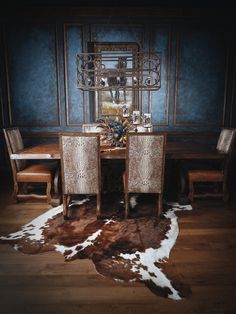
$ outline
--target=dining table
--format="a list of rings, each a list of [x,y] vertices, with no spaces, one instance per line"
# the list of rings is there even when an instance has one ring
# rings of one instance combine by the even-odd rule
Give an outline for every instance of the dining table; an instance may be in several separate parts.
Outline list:
[[[204,143],[205,144],[191,141],[187,142],[173,141],[167,141],[166,148],[166,159],[182,160],[187,159],[224,159],[224,155],[219,153],[216,149],[215,145]],[[21,150],[15,152],[11,154],[10,159],[49,159],[60,160],[60,150],[58,141],[52,143],[45,143],[33,146],[27,147]],[[112,147],[105,145],[106,146],[100,145],[100,159],[126,159],[126,147]]]
[[[199,159],[208,160],[212,159],[216,160],[224,159],[224,155],[219,153],[216,149],[215,145],[210,144],[191,141],[167,141],[166,146],[166,150],[165,155],[167,160],[173,160],[176,167],[181,167],[180,163],[184,160],[194,160]],[[25,148],[21,150],[17,151],[10,156],[11,159],[17,159],[34,160],[38,159],[45,160],[56,160],[59,162],[61,157],[60,152],[59,142],[54,142],[50,143],[45,143]],[[126,160],[126,147],[113,147],[106,145],[100,145],[100,156],[101,160]],[[60,204],[59,187],[59,172],[58,170],[54,177],[54,188],[57,192],[55,194],[52,198],[52,204],[56,205]],[[179,195],[184,195],[186,184],[186,180],[183,174],[179,177],[180,181],[180,187]]]

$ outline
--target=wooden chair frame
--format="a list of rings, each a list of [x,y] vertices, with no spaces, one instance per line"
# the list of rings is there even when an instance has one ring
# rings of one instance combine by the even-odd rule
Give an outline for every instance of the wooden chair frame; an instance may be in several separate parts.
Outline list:
[[[11,159],[11,154],[14,153],[11,145],[9,135],[9,131],[15,131],[19,132],[19,129],[16,127],[11,128],[3,129],[5,139],[8,153],[9,155],[10,163],[12,171],[13,182],[14,186],[13,191],[13,198],[16,203],[19,199],[37,198],[35,199],[46,199],[47,203],[50,204],[51,202],[51,181],[46,180],[42,177],[40,180],[34,181],[33,178],[27,178],[20,180],[17,179],[17,175],[18,171],[16,163],[16,160]],[[32,193],[27,193],[28,191],[27,184],[30,183],[40,183],[38,182],[46,183],[46,193],[47,194],[43,195]],[[23,183],[23,190],[25,192],[21,194],[19,191],[20,191],[19,183]]]
[[[187,172],[188,176],[189,184],[189,190],[188,197],[191,202],[193,202],[195,196],[196,198],[215,197],[223,197],[224,202],[229,200],[229,194],[227,185],[229,164],[230,164],[232,149],[236,134],[236,129],[225,128],[226,130],[230,130],[234,131],[233,134],[228,152],[226,154],[217,147],[217,151],[216,153],[225,155],[223,159],[219,159],[219,162],[221,162],[221,167],[217,170],[210,171],[204,170],[199,170],[199,174],[197,177],[197,170],[189,171]],[[209,182],[222,183],[222,193],[217,192],[213,193],[208,192],[206,193],[195,193],[194,183],[198,182]],[[195,178],[192,178],[195,171]]]

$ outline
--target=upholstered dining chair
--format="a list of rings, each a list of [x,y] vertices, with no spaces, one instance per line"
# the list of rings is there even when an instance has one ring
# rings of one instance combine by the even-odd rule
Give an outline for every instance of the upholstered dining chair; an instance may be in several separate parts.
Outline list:
[[[229,197],[229,194],[227,186],[229,164],[234,140],[235,139],[236,129],[229,129],[225,128],[221,130],[218,140],[216,148],[216,154],[223,154],[224,158],[220,160],[220,166],[215,169],[197,169],[191,170],[191,169],[187,171],[187,176],[189,184],[189,189],[188,198],[192,203],[195,197],[199,198],[206,197],[223,197],[223,201],[227,201]],[[208,192],[201,193],[196,191],[196,184],[203,183],[216,183],[218,184],[216,192],[215,191],[211,192],[207,191]],[[218,186],[221,184],[221,187]]]
[[[82,132],[85,133],[96,133],[100,135],[100,146],[104,148],[110,146],[109,142],[108,144],[107,141],[107,137],[100,133],[104,132],[102,127],[99,127],[99,123],[90,123],[88,124],[83,124],[82,127]],[[112,175],[113,169],[111,165],[108,160],[103,160],[102,162],[102,166],[101,166],[103,170],[102,169],[101,183],[102,189],[104,189],[106,191],[112,188],[108,185],[109,177]]]
[[[62,133],[60,136],[61,169],[62,181],[63,210],[63,214],[65,219],[69,218],[69,208],[71,201],[73,195],[84,194],[93,194],[97,195],[97,202],[96,213],[98,218],[100,216],[101,190],[101,183],[100,185],[101,177],[100,154],[100,144],[99,135],[94,133]]]
[[[29,165],[26,160],[19,159],[19,160],[16,159],[14,160],[10,158],[11,154],[15,153],[19,150],[23,149],[24,146],[21,134],[18,127],[3,129],[5,139],[10,161],[12,171],[14,187],[13,194],[14,200],[17,201],[21,199],[33,198],[42,199],[46,199],[48,205],[51,201],[51,183],[52,183],[55,171],[55,165],[47,163],[38,163]],[[34,183],[46,183],[46,193],[44,194],[28,193],[28,185]]]
[[[128,218],[129,214],[129,193],[156,193],[158,196],[156,214],[160,216],[162,209],[163,192],[164,182],[165,155],[166,143],[166,134],[162,133],[129,133],[127,138],[126,163],[126,167],[123,179],[125,198],[125,217]]]

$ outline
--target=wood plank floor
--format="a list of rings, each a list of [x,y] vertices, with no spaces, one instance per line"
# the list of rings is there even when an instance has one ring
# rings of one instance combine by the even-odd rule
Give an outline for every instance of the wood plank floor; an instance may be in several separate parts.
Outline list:
[[[227,205],[215,200],[195,202],[193,211],[181,214],[179,220],[180,233],[175,246],[170,256],[169,265],[176,269],[181,279],[190,284],[193,293],[189,298],[179,301],[174,301],[153,295],[142,283],[134,283],[126,284],[113,282],[97,273],[92,262],[88,260],[78,260],[71,262],[65,262],[62,256],[55,252],[36,255],[25,255],[16,251],[9,245],[0,244],[0,313],[55,313],[59,314],[82,313],[131,313],[154,313],[209,314],[220,313],[225,314],[236,313],[236,200],[232,201]],[[15,231],[17,227],[28,222],[51,207],[44,204],[12,204],[7,190],[0,193],[0,234]]]

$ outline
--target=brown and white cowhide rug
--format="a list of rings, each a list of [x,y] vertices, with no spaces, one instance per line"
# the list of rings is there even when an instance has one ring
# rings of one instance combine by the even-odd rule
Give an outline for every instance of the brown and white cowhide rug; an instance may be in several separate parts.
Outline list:
[[[119,281],[143,281],[149,289],[156,294],[178,300],[190,294],[190,287],[178,281],[178,276],[171,271],[166,266],[167,260],[176,241],[179,231],[177,220],[176,212],[184,210],[192,210],[191,205],[181,206],[176,203],[169,204],[168,208],[161,218],[157,218],[152,215],[142,217],[137,217],[126,220],[117,214],[112,217],[97,220],[95,213],[95,201],[89,198],[85,198],[76,203],[80,205],[74,218],[64,221],[62,213],[62,206],[55,207],[46,212],[25,225],[18,231],[5,236],[0,236],[0,242],[14,245],[14,248],[24,253],[31,254],[35,254],[54,250],[64,255],[67,262],[79,258],[87,258],[92,259],[98,272],[103,275]],[[135,208],[137,203],[136,198],[131,198],[131,207]]]

